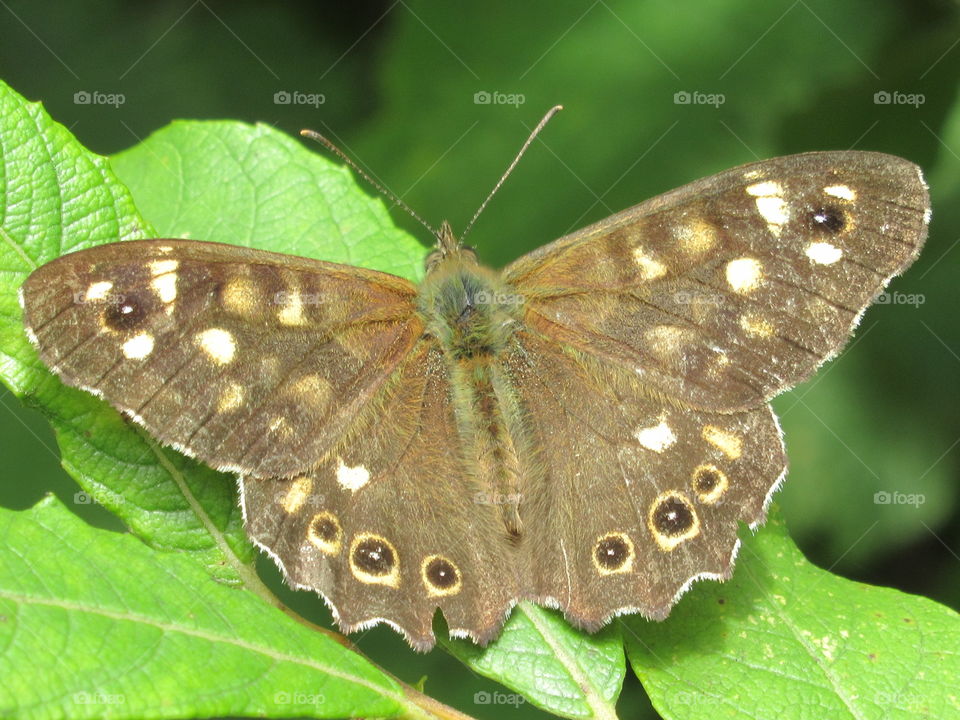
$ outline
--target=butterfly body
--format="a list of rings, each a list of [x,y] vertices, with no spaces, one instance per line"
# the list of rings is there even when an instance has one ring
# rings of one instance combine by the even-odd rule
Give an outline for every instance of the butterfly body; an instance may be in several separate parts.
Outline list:
[[[440,608],[453,634],[485,643],[494,638],[516,601],[529,600],[560,609],[572,623],[593,630],[626,611],[661,620],[695,579],[730,577],[738,545],[738,528],[759,524],[787,466],[779,427],[767,401],[806,378],[842,347],[866,308],[891,278],[911,264],[926,237],[930,201],[916,165],[878,153],[832,152],[783,157],[735,168],[647,201],[525,255],[500,272],[483,267],[444,224],[421,284],[370,270],[222,244],[180,240],[144,240],[103,245],[61,257],[37,269],[20,289],[26,330],[44,362],[66,382],[98,394],[164,442],[219,469],[239,474],[246,527],[253,540],[277,561],[291,585],[320,592],[346,631],[387,621],[420,650],[433,646],[433,614]]]

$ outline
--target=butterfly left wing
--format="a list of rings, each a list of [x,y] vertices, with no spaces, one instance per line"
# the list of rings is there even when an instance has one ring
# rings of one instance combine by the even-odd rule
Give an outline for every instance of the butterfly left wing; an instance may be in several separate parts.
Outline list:
[[[252,538],[278,562],[292,587],[313,589],[324,597],[342,629],[347,633],[384,621],[401,630],[414,647],[425,651],[434,645],[432,622],[437,607],[441,608],[452,634],[469,636],[484,645],[497,634],[525,579],[523,568],[514,562],[514,554],[495,506],[485,501],[484,485],[471,475],[454,414],[448,371],[440,351],[428,340],[422,341],[403,364],[393,385],[375,398],[378,416],[356,424],[318,467],[292,479],[243,477],[242,498],[246,527]]]
[[[806,378],[845,343],[865,308],[893,277],[911,264],[925,239],[930,200],[918,167],[901,158],[868,152],[828,152],[789,156],[742,166],[696,182],[631,208],[525,255],[506,268],[503,277],[525,300],[525,322],[545,336],[631,369],[650,391],[705,410],[728,411],[753,408]]]
[[[34,271],[21,288],[25,327],[42,360],[67,383],[95,393],[147,428],[154,437],[219,469],[268,476],[286,476],[316,465],[355,416],[377,412],[368,401],[386,384],[423,329],[414,310],[416,287],[402,278],[368,270],[217,243],[171,240],[117,242],[62,256]]]

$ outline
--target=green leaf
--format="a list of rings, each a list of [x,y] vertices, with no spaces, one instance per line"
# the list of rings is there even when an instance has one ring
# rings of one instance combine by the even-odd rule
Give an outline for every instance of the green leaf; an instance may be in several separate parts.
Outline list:
[[[0,374],[13,391],[51,418],[65,467],[85,491],[74,498],[77,503],[99,502],[115,513],[140,537],[159,548],[188,551],[219,580],[261,588],[251,567],[255,552],[244,535],[232,479],[156,445],[95,397],[64,386],[43,367],[24,335],[17,291],[32,269],[66,252],[112,241],[144,237],[156,234],[137,212],[130,194],[112,173],[108,161],[85,150],[63,127],[52,121],[40,105],[28,103],[5,85],[0,84],[0,166],[3,180],[0,207]]]
[[[151,551],[135,538],[88,527],[51,496],[26,512],[0,509],[0,539],[5,551],[0,578],[0,716],[28,718],[85,717],[179,718],[238,715],[335,717],[393,715],[414,709],[398,683],[335,641],[300,624],[251,594],[212,584],[203,569],[187,556]]]
[[[484,650],[466,641],[445,641],[445,646],[473,670],[519,692],[534,705],[561,717],[607,719],[616,717],[615,706],[623,681],[625,670],[622,638],[616,627],[611,626],[599,633],[591,635],[572,629],[559,613],[527,603],[521,603],[516,607],[498,639]],[[499,704],[511,704],[511,698],[505,696]]]
[[[357,189],[348,170],[327,160],[315,149],[266,125],[253,126],[234,121],[177,121],[112,159],[114,170],[130,189],[138,205],[164,236],[218,241],[372,268],[416,280],[422,277],[425,246],[394,226],[380,199],[371,199]]]
[[[960,671],[960,615],[928,599],[849,581],[811,565],[792,542],[776,509],[765,527],[744,543],[733,579],[725,584],[705,583],[676,607],[669,620],[658,624],[634,618],[624,623],[628,658],[658,711],[667,719],[745,717],[759,718],[902,719],[960,717],[960,698],[955,687]]]

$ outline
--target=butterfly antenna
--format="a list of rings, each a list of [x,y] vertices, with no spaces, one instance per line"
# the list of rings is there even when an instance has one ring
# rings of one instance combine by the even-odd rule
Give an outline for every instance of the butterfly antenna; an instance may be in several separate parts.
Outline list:
[[[300,133],[301,136],[312,139],[321,143],[350,167],[367,182],[396,205],[400,207],[421,224],[433,235],[437,236],[438,232],[425,221],[411,208],[394,193],[375,180],[328,138],[316,131],[304,128]]]
[[[547,112],[530,134],[516,156],[483,202],[479,207],[461,235],[461,242],[466,237],[480,215],[511,173],[534,140],[545,126],[552,118],[556,113],[563,109],[563,105],[556,105]]]

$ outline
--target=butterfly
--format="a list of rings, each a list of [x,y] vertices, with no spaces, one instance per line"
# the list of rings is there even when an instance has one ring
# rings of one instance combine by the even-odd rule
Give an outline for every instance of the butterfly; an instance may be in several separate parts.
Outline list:
[[[879,152],[804,153],[745,165],[661,195],[537,249],[495,272],[443,224],[421,284],[372,270],[216,243],[171,239],[116,242],[65,255],[37,269],[20,289],[26,331],[44,363],[67,383],[101,396],[164,444],[238,477],[248,535],[278,563],[290,585],[322,594],[344,632],[385,621],[423,651],[436,643],[431,623],[439,607],[453,635],[485,644],[496,636],[514,604],[524,600],[559,609],[573,623],[592,632],[626,611],[662,620],[695,580],[731,576],[741,523],[757,527],[786,472],[786,455],[770,399],[801,382],[841,349],[871,301],[918,256],[930,216],[927,188],[916,165]]]

